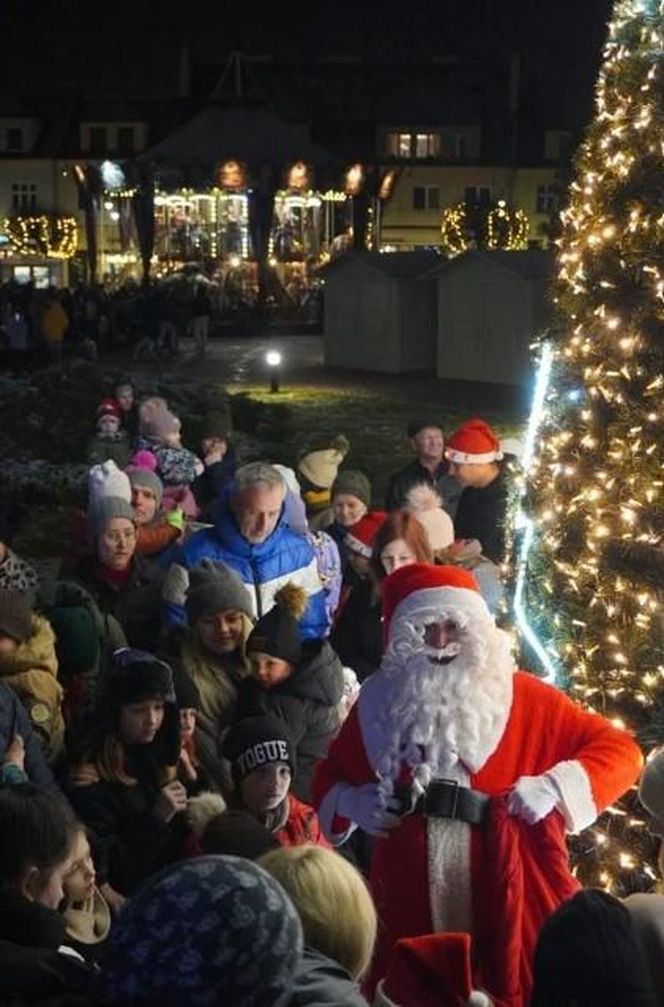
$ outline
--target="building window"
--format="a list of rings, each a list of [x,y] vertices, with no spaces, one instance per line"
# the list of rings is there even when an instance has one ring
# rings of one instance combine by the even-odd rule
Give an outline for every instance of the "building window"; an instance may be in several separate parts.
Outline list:
[[[417,210],[436,210],[440,208],[440,203],[439,188],[431,186],[423,187],[417,186],[413,188],[413,208]]]
[[[9,127],[6,132],[6,147],[7,151],[15,152],[19,152],[23,151],[23,130],[18,127]]]
[[[446,154],[450,159],[461,160],[465,158],[466,154],[466,144],[464,134],[450,134],[446,139]]]
[[[556,212],[558,208],[558,193],[557,186],[553,184],[545,184],[537,186],[536,199],[536,212],[542,214],[551,214]]]
[[[484,207],[491,203],[491,188],[483,186],[469,186],[465,188],[465,203],[469,206],[477,206]]]
[[[133,154],[135,151],[135,135],[133,126],[122,126],[117,128],[117,152],[121,154]]]
[[[37,188],[35,183],[25,183],[21,182],[12,184],[12,206],[14,213],[18,214],[33,213],[36,211],[37,197]]]
[[[389,134],[387,148],[391,156],[402,159],[421,159],[436,158],[440,156],[440,135],[436,133],[419,133],[400,132]]]
[[[103,126],[91,126],[89,129],[89,150],[92,155],[104,155],[108,152],[107,129]]]
[[[555,162],[563,161],[569,158],[571,149],[571,133],[567,131],[557,130],[550,130],[545,132],[544,141],[544,154],[545,160]]]

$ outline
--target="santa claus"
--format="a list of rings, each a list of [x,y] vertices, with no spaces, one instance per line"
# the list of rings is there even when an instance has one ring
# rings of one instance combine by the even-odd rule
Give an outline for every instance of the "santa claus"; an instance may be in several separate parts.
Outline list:
[[[515,670],[508,636],[497,628],[470,573],[455,567],[414,564],[395,571],[384,583],[383,607],[386,649],[380,669],[363,684],[359,698],[325,759],[319,762],[312,791],[323,829],[333,844],[342,844],[357,826],[377,837],[370,879],[382,926],[368,993],[385,973],[395,940],[434,932],[471,933],[473,940],[473,976],[476,987],[488,990],[495,1003],[516,1007],[528,1001],[532,955],[539,928],[550,913],[579,887],[568,870],[565,830],[575,832],[590,825],[601,811],[635,782],[642,764],[641,752],[629,735],[599,716],[580,709],[562,692],[527,673]]]

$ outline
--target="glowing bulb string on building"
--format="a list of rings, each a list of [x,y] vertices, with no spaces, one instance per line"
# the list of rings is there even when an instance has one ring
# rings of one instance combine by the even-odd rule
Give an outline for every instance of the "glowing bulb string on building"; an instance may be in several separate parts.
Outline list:
[[[539,643],[572,697],[636,732],[646,751],[664,740],[664,664],[661,651],[662,553],[664,462],[661,397],[664,386],[664,158],[661,127],[664,120],[664,5],[658,0],[620,0],[616,5],[596,93],[596,116],[579,151],[558,247],[556,296],[562,331],[553,341],[550,378],[539,418],[539,429],[523,502],[525,536],[521,543],[517,622],[529,647]],[[649,862],[653,851],[634,794],[610,809],[593,831],[574,842],[582,880],[619,893],[646,887],[655,875]]]

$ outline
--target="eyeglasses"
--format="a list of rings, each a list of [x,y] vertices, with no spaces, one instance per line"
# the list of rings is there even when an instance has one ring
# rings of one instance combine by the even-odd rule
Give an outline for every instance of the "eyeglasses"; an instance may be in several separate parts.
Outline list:
[[[129,544],[135,541],[137,536],[137,532],[133,527],[124,532],[114,531],[104,532],[102,537],[108,542],[114,545]]]

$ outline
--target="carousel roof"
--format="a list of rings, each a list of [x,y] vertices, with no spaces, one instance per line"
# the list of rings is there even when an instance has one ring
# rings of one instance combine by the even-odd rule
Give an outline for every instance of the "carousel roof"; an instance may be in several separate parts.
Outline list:
[[[212,104],[143,154],[139,160],[172,166],[213,165],[228,159],[236,159],[254,167],[264,164],[282,164],[302,160],[311,165],[321,167],[334,163],[338,160],[330,153],[310,140],[307,126],[284,119],[263,106]]]

